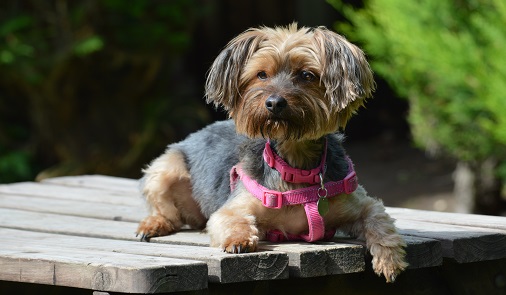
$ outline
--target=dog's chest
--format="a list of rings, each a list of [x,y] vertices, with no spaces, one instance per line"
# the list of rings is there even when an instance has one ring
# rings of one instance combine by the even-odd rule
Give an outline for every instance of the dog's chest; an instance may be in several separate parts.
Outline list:
[[[256,213],[259,225],[263,230],[267,231],[275,229],[292,234],[300,234],[308,231],[308,223],[305,211],[303,205],[295,205],[291,206],[287,206],[277,209],[266,208],[262,206],[257,208],[258,210]]]

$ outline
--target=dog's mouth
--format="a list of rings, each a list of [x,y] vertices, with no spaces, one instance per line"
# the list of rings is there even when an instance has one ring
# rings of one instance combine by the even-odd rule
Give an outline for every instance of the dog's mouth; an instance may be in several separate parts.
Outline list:
[[[281,140],[296,140],[300,139],[304,137],[304,128],[298,124],[287,119],[276,116],[277,117],[268,118],[265,122],[261,127],[260,130],[262,137],[267,138]]]
[[[269,123],[274,124],[278,122],[288,122],[288,120],[284,115],[283,117],[283,113],[279,114],[269,114],[266,119],[266,123],[269,124]]]

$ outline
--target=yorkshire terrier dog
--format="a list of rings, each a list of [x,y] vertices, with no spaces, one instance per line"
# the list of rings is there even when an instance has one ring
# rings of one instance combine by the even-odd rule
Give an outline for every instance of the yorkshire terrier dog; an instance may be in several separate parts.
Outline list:
[[[232,40],[218,56],[209,70],[206,85],[207,102],[226,109],[232,120],[217,122],[191,135],[183,141],[169,145],[166,151],[146,168],[141,183],[142,191],[151,209],[151,214],[140,223],[137,232],[143,241],[177,232],[185,224],[196,229],[206,228],[211,240],[211,246],[221,248],[228,253],[240,253],[256,251],[259,240],[279,241],[292,240],[315,241],[332,238],[338,229],[364,241],[371,254],[373,270],[379,275],[383,274],[388,282],[394,281],[397,275],[406,268],[404,242],[394,226],[394,220],[387,214],[381,201],[368,196],[363,187],[358,185],[352,162],[347,156],[342,146],[343,136],[336,132],[344,127],[350,117],[374,91],[375,85],[372,72],[362,51],[343,37],[323,27],[297,29],[296,23],[286,27],[249,29]]]

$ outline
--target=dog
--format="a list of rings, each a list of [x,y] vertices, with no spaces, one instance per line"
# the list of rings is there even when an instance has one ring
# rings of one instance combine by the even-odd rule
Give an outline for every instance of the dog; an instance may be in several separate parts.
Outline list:
[[[251,28],[230,41],[214,61],[208,73],[205,88],[207,102],[225,110],[231,119],[214,123],[178,142],[170,145],[164,153],[144,169],[140,185],[152,213],[139,224],[137,232],[142,241],[178,232],[184,224],[196,229],[205,229],[210,236],[211,246],[220,248],[229,253],[243,253],[257,250],[259,239],[279,242],[287,240],[301,240],[309,242],[333,238],[336,229],[363,240],[372,256],[372,267],[376,274],[385,276],[387,282],[392,282],[407,266],[404,249],[406,245],[380,200],[368,196],[363,187],[358,184],[352,163],[342,147],[343,137],[339,132],[353,114],[375,90],[373,74],[362,50],[341,36],[323,27],[299,28],[295,23],[284,27],[270,27]]]

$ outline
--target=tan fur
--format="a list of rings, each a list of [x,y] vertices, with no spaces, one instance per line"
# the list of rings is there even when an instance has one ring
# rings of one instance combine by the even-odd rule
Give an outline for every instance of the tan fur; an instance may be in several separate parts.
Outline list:
[[[143,171],[146,176],[143,193],[150,206],[151,215],[145,218],[140,224],[137,231],[139,233],[143,233],[149,236],[161,236],[169,234],[179,230],[183,224],[187,224],[194,228],[204,228],[206,221],[205,217],[201,213],[199,207],[195,201],[191,196],[192,190],[191,191],[190,175],[185,163],[183,154],[176,150],[169,150],[158,158],[153,161],[151,165]]]
[[[311,140],[307,141],[286,141],[280,142],[276,148],[278,153],[279,154],[284,156],[283,158],[290,166],[295,167],[300,167],[300,169],[310,169],[315,167],[319,165],[321,160],[323,148],[324,148],[324,141],[320,140],[316,141]]]

